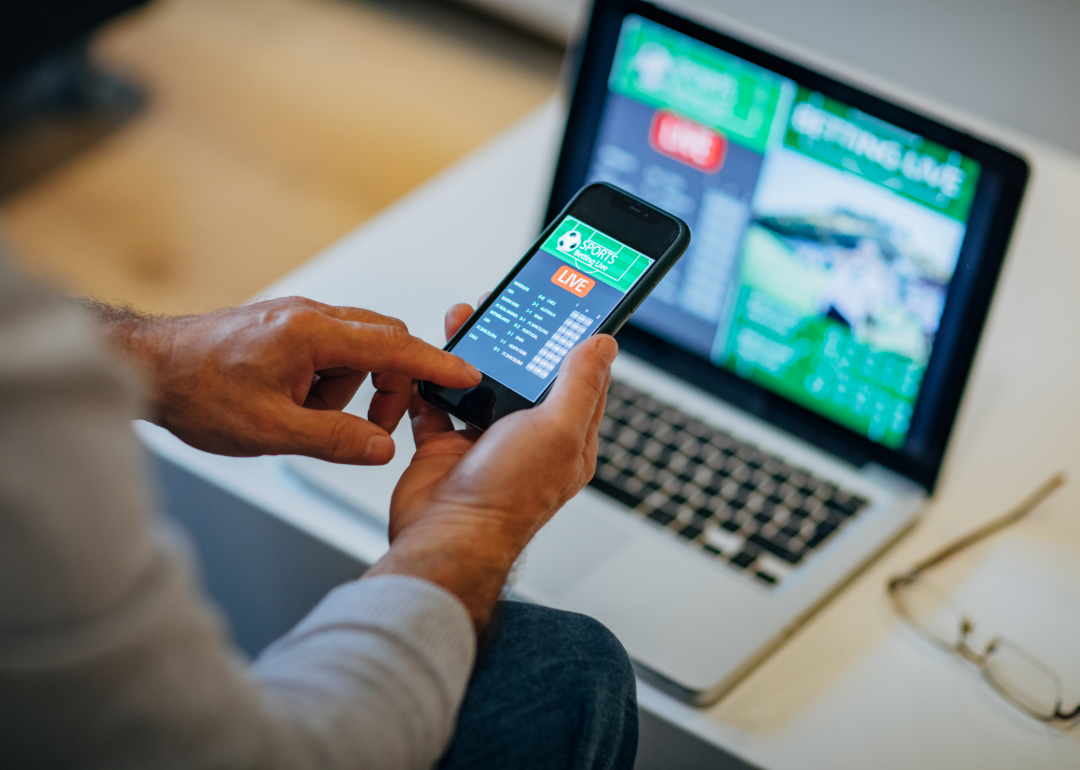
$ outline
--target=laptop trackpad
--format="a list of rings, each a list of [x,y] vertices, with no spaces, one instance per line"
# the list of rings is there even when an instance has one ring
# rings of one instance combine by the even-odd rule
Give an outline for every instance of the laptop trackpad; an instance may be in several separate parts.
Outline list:
[[[600,515],[572,500],[541,530],[526,550],[522,572],[522,588],[542,601],[555,601],[562,594],[631,543],[636,538],[615,528]]]

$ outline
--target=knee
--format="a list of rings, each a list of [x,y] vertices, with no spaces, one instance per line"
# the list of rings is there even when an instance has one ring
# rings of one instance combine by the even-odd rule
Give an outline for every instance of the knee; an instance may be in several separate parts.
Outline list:
[[[628,654],[620,642],[608,628],[593,618],[575,613],[561,612],[557,625],[562,626],[564,632],[553,640],[573,655],[579,674],[588,672],[597,679],[630,689],[634,689],[634,673]]]
[[[636,752],[638,724],[635,681],[628,655],[613,634],[599,622],[581,615],[515,602],[500,603],[479,657],[459,718],[458,730],[440,767],[558,767],[578,770],[631,770]]]
[[[620,702],[636,701],[636,687],[633,669],[627,653],[614,634],[598,621],[585,615],[517,602],[505,602],[502,607],[500,622],[503,631],[526,635],[537,648],[535,659],[548,661],[545,674],[552,685],[586,694],[589,699],[606,701],[610,705]]]
[[[633,668],[626,650],[611,631],[593,618],[565,612],[564,623],[573,628],[567,637],[575,653],[572,677],[578,690],[583,693],[587,702],[591,702],[602,712],[610,714],[617,710],[632,712],[636,722],[636,683]]]

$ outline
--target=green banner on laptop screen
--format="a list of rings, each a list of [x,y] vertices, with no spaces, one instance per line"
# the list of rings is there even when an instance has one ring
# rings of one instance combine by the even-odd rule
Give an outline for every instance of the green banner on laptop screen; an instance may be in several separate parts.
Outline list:
[[[784,139],[785,146],[820,161],[863,177],[961,222],[966,222],[980,173],[980,163],[955,151],[927,140],[804,87],[799,87]]]
[[[785,115],[795,89],[792,82],[738,58],[639,17],[630,16],[624,25],[609,84],[613,91],[658,108],[665,108],[711,128],[719,129],[732,140],[757,152],[764,153],[776,114]]]

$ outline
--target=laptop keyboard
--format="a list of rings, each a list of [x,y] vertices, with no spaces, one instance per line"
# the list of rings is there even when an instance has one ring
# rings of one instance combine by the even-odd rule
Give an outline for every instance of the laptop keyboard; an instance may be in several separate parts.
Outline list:
[[[622,382],[613,380],[600,430],[597,472],[590,485],[631,508],[633,512],[677,535],[680,539],[754,578],[759,584],[773,588],[868,505],[868,501],[727,433],[706,424]]]

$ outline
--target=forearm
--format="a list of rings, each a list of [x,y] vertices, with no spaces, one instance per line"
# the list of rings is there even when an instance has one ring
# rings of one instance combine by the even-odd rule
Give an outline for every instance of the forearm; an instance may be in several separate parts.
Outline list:
[[[0,632],[0,711],[6,726],[0,741],[0,766],[220,767],[286,770],[311,767],[380,770],[427,770],[448,742],[471,669],[476,645],[465,610],[445,592],[421,581],[366,580],[341,587],[256,662],[253,681],[223,635],[220,623],[192,593],[193,584],[176,555],[160,550],[155,565],[132,591],[107,612],[88,620],[34,630],[22,629]]]
[[[322,760],[315,749],[304,766],[337,767],[328,757],[340,758],[341,766],[372,768],[428,768],[442,751],[450,736],[473,664],[475,649],[474,632],[462,605],[447,592],[427,582],[399,575],[350,583],[335,590],[290,633],[267,649],[256,662],[253,671],[264,692],[297,728],[299,738],[324,751]]]

